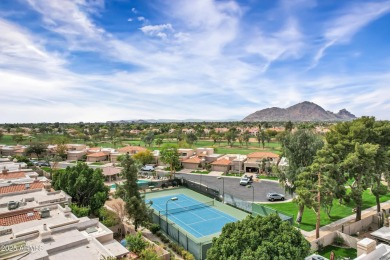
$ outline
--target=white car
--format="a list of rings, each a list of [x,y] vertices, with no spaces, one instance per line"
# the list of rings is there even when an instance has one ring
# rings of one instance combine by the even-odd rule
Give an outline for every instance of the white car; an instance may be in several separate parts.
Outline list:
[[[142,167],[141,170],[144,171],[154,171],[154,166],[152,165],[146,165]]]
[[[246,186],[247,185],[251,183],[252,183],[252,178],[246,177],[242,177],[240,180],[240,185]]]
[[[269,201],[282,200],[282,202],[285,198],[285,195],[283,194],[273,193],[269,193],[268,192],[267,197]]]

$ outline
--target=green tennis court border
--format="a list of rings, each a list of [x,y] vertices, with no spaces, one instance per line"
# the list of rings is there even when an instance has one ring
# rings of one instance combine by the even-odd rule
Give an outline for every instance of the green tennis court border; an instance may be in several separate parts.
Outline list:
[[[211,246],[212,238],[219,236],[221,232],[215,233],[208,236],[197,238],[187,231],[178,226],[176,223],[168,219],[168,230],[166,230],[166,220],[165,216],[159,214],[157,210],[153,209],[153,221],[160,225],[161,229],[172,239],[194,255],[196,259],[206,259],[206,252]],[[179,194],[183,194],[204,203],[210,201],[210,198],[189,189],[180,187],[181,188],[174,188],[166,190],[161,190],[145,193],[145,200]],[[213,207],[239,220],[246,218],[249,214],[245,212],[227,205],[215,200]]]

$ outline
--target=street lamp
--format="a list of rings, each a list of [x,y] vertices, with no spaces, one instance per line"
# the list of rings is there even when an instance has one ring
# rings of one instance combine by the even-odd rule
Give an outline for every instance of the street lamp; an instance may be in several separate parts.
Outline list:
[[[250,188],[252,188],[253,193],[252,198],[252,203],[254,203],[254,189],[253,185],[249,185],[247,186],[248,190]]]
[[[222,200],[223,198],[222,202],[224,203],[224,178],[220,176],[221,177],[217,177],[217,179],[222,179],[223,183],[223,191],[222,194],[223,192],[222,196],[223,194]]]
[[[168,203],[171,201],[175,201],[179,199],[177,197],[174,197],[170,198],[168,201],[167,199],[166,206],[166,228],[167,226],[166,231],[168,235]]]

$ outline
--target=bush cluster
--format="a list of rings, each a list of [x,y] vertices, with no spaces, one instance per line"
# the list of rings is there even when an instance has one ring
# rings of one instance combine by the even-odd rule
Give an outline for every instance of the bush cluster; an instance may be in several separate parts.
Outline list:
[[[174,252],[182,257],[186,260],[193,260],[195,259],[193,255],[189,252],[187,251],[181,246],[171,241],[164,235],[159,231],[157,231],[156,234],[161,240],[163,243],[167,244],[169,248],[171,248]]]

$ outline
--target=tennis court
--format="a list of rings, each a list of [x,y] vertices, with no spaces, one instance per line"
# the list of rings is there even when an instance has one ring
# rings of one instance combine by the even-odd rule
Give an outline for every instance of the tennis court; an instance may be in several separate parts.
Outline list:
[[[157,211],[165,218],[168,214],[168,220],[175,223],[183,229],[197,238],[204,237],[216,233],[221,232],[223,226],[228,223],[239,220],[219,210],[214,207],[214,201],[202,202],[180,193],[181,194],[174,194],[167,196],[150,199],[153,202],[152,207]],[[166,210],[167,200],[168,202],[168,213]],[[175,197],[178,200],[170,200]]]

